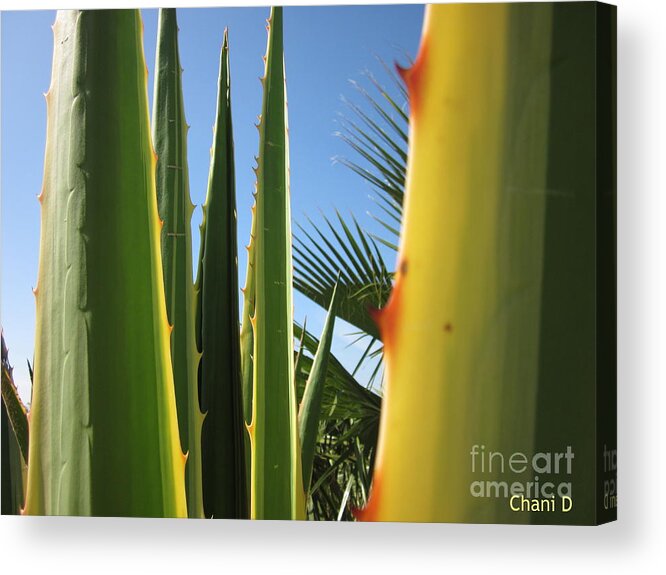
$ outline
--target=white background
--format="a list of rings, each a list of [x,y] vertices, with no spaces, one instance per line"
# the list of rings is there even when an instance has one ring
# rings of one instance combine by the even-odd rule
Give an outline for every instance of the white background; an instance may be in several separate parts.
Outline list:
[[[408,573],[439,572],[462,573],[666,573],[666,504],[666,390],[666,181],[666,4],[661,0],[618,0],[618,289],[619,459],[620,521],[598,528],[567,527],[311,523],[1,517],[0,522],[0,570],[6,574],[21,569],[28,573],[139,573],[191,573],[208,568],[217,572],[270,573],[355,572]],[[67,0],[45,2],[0,0],[0,8],[112,7],[111,3]],[[140,1],[113,5],[150,7],[187,5],[187,1]],[[220,6],[220,1],[197,0],[195,6]],[[234,0],[234,5],[263,3]]]

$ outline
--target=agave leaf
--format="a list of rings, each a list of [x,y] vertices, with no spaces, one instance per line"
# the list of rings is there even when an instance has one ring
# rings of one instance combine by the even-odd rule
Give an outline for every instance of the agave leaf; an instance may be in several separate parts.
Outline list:
[[[21,400],[9,371],[3,365],[2,372],[2,398],[3,412],[7,419],[8,429],[15,443],[21,458],[24,463],[28,461],[29,437],[29,431],[27,411]]]
[[[141,17],[138,10],[59,11],[54,27],[54,51],[52,81],[47,96],[47,138],[41,206],[41,238],[38,282],[35,291],[37,312],[33,400],[31,405],[28,483],[25,513],[42,515],[69,515],[183,517],[187,515],[184,477],[185,457],[180,448],[160,250],[160,226],[155,187],[155,156],[151,142]]]
[[[24,504],[25,483],[27,471],[28,447],[28,423],[26,409],[19,396],[13,380],[11,367],[3,334],[1,345],[2,353],[2,389],[0,430],[2,446],[2,499],[1,506],[3,515],[16,515],[20,514]]]
[[[265,61],[264,90],[261,119],[259,127],[260,137],[257,176],[255,253],[255,280],[256,298],[253,322],[254,332],[252,422],[249,427],[252,444],[252,494],[251,517],[259,519],[296,519],[305,517],[305,509],[297,419],[296,389],[294,382],[292,271],[287,114],[283,40],[282,7],[273,7],[268,25],[268,41]]]
[[[468,464],[471,446],[492,441],[493,450],[532,452],[539,357],[538,348],[542,277],[545,197],[548,143],[551,5],[429,5],[419,56],[411,69],[403,72],[410,94],[410,150],[404,223],[401,237],[396,284],[386,307],[377,316],[385,347],[386,378],[378,456],[369,503],[360,516],[366,520],[490,522],[505,520],[511,512],[504,499],[488,500],[463,497],[474,479]],[[404,424],[418,417],[418,425]],[[498,479],[492,472],[482,478]]]
[[[170,343],[181,446],[187,452],[186,475],[186,488],[189,517],[203,518],[201,458],[201,431],[203,419],[199,404],[198,387],[198,368],[200,357],[195,336],[195,293],[192,276],[191,218],[194,208],[190,198],[187,158],[187,125],[185,120],[178,41],[178,29],[175,9],[159,9],[152,127],[154,144],[157,156],[156,179],[158,210],[163,223],[161,233],[161,250],[168,319],[172,327]]]
[[[220,56],[217,109],[206,200],[203,209],[205,223],[202,227],[203,240],[197,281],[200,337],[202,355],[200,373],[201,404],[206,414],[202,430],[204,507],[206,515],[218,518],[248,518],[245,452],[245,423],[243,413],[240,342],[238,308],[238,288],[235,181],[231,111],[228,35],[226,29]]]
[[[2,371],[1,386],[2,400],[5,407],[10,427],[14,435],[24,461],[28,461],[29,430],[28,421],[27,410],[21,400],[13,380],[12,373],[12,369],[9,363],[8,355],[4,340],[4,336],[2,336]]]
[[[313,460],[315,452],[315,446],[319,430],[319,424],[327,369],[333,336],[335,321],[336,291],[338,285],[334,289],[329,310],[322,333],[319,346],[315,355],[305,388],[299,411],[298,418],[302,460],[303,484],[307,492],[311,481]],[[302,335],[301,340],[304,336],[305,330]]]
[[[25,465],[14,433],[10,423],[5,404],[3,399],[0,403],[0,425],[2,466],[1,485],[1,511],[3,515],[19,515],[24,504],[24,484],[22,471]]]
[[[248,253],[245,285],[242,291],[244,299],[243,304],[241,330],[240,334],[241,344],[241,358],[244,414],[246,422],[249,426],[252,417],[253,360],[254,336],[253,332],[252,321],[255,311],[255,276],[254,272],[255,262],[256,209],[256,202],[252,209],[252,214],[250,240],[246,248]]]
[[[254,272],[255,262],[256,207],[256,202],[252,208],[252,214],[250,240],[247,246],[247,260],[245,285],[242,289],[243,303],[240,336],[243,406],[243,413],[246,426],[250,426],[252,419],[253,370],[254,336],[252,322],[255,312],[255,276]],[[250,489],[251,465],[252,457],[250,436],[248,432],[244,436],[246,472],[249,502],[251,496]]]

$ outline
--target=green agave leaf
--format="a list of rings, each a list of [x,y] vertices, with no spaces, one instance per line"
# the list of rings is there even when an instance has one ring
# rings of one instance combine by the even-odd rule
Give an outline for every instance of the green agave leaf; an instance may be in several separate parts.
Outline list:
[[[3,336],[2,339],[2,370],[1,387],[2,399],[11,429],[14,435],[24,461],[28,461],[29,430],[27,411],[21,400],[13,380],[12,369],[9,364],[8,355]]]
[[[16,515],[20,514],[24,504],[25,483],[27,470],[28,448],[28,423],[26,409],[19,396],[13,380],[12,369],[9,363],[8,352],[2,335],[1,347],[2,353],[2,390],[0,432],[1,437],[2,469],[1,504],[2,514],[9,515]]]
[[[158,210],[163,223],[161,233],[161,252],[168,318],[171,325],[171,353],[181,445],[188,454],[185,477],[189,517],[203,518],[203,506],[201,460],[201,431],[203,419],[199,404],[198,385],[198,367],[200,359],[195,332],[196,296],[192,279],[191,218],[194,208],[190,198],[187,158],[187,125],[185,120],[178,41],[176,9],[160,9],[158,26],[153,111],[153,140],[157,156],[156,179]]]
[[[202,354],[200,370],[200,387],[202,407],[206,413],[202,435],[203,465],[203,494],[205,515],[217,518],[248,518],[248,511],[245,453],[246,430],[243,409],[238,301],[238,287],[235,183],[231,113],[228,36],[226,30],[220,56],[217,109],[206,200],[203,207],[202,244],[197,282],[199,343]]]
[[[25,466],[15,435],[11,427],[4,400],[0,404],[0,426],[2,466],[1,484],[1,511],[3,515],[20,515],[24,502],[24,489],[23,470]]]
[[[544,250],[550,172],[551,84],[562,81],[570,59],[552,57],[552,4],[448,4],[428,6],[420,53],[413,68],[403,72],[411,99],[409,176],[396,282],[389,302],[376,316],[384,341],[387,377],[372,493],[360,519],[386,521],[525,522],[530,515],[516,516],[503,499],[484,500],[454,495],[466,492],[476,476],[458,464],[468,458],[471,444],[492,441],[495,450],[533,452],[536,432],[535,408],[540,394],[539,369],[543,348],[539,343],[543,307],[542,287],[570,283],[572,275],[560,274],[560,283],[550,284],[542,279],[555,261],[565,261],[564,252]],[[497,468],[485,474],[487,481],[500,479]],[[442,104],[464,101],[464,110]],[[560,241],[564,227],[554,227]],[[404,425],[417,417],[419,425]]]
[[[328,363],[333,336],[335,321],[336,291],[338,285],[336,284],[318,348],[313,362],[305,388],[298,415],[300,441],[302,452],[302,462],[303,484],[307,491],[311,480],[316,441],[318,435],[321,410]]]
[[[254,272],[255,262],[256,209],[256,202],[252,208],[252,215],[250,241],[246,248],[248,253],[247,260],[245,287],[241,290],[243,294],[243,304],[240,334],[243,405],[243,410],[246,426],[250,426],[252,419],[253,371],[254,335],[252,321],[255,311],[255,276]],[[251,462],[252,458],[250,433],[244,435],[246,470],[246,477],[251,478]],[[251,497],[250,488],[250,481],[248,481],[248,501]]]
[[[185,458],[180,448],[160,250],[160,227],[155,188],[155,156],[151,143],[141,17],[138,10],[59,11],[54,27],[54,50],[52,82],[47,95],[47,139],[41,207],[41,239],[38,284],[35,290],[37,313],[33,400],[31,404],[28,484],[26,514],[171,517],[187,515],[184,478]]]
[[[254,332],[252,422],[249,427],[252,440],[252,496],[251,517],[259,519],[288,519],[305,517],[305,509],[297,419],[296,389],[294,383],[291,229],[290,219],[288,143],[282,16],[282,8],[274,7],[269,21],[262,108],[257,178],[255,248],[255,277],[256,301],[253,322]]]
[[[250,423],[252,416],[252,409],[253,351],[254,343],[252,321],[255,310],[255,277],[254,273],[255,259],[256,210],[256,203],[252,209],[251,237],[247,247],[248,255],[245,286],[242,290],[244,301],[242,313],[242,320],[240,336],[241,340],[241,357],[244,411],[246,422]]]

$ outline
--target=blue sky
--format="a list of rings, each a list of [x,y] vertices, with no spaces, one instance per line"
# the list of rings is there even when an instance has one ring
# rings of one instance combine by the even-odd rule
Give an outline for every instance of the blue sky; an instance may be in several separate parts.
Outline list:
[[[332,161],[335,156],[354,157],[348,147],[335,135],[337,115],[345,110],[340,98],[355,98],[355,91],[348,81],[360,79],[365,69],[384,77],[375,55],[390,63],[416,54],[422,25],[423,6],[287,7],[284,12],[286,69],[289,112],[292,214],[295,223],[304,222],[306,214],[318,219],[319,210],[331,215],[334,207],[355,214],[364,225],[373,226],[366,212],[372,209],[370,186],[343,166]],[[2,241],[1,320],[21,394],[28,398],[29,388],[26,360],[33,354],[35,308],[31,288],[36,284],[39,235],[39,209],[36,197],[41,187],[45,140],[46,108],[43,96],[50,83],[53,11],[2,12],[1,77],[1,144]],[[258,148],[258,136],[254,124],[261,105],[262,56],[266,46],[265,20],[268,16],[268,8],[179,9],[180,46],[186,114],[189,125],[188,152],[191,200],[199,207],[205,199],[214,114],[219,53],[224,28],[229,27],[236,170],[239,247],[248,243],[254,178],[252,168]],[[157,10],[143,10],[145,55],[149,71],[149,95],[151,102],[157,19]],[[318,334],[322,326],[325,312],[296,293],[295,298],[295,318],[308,317],[308,329]],[[359,351],[347,346],[352,328],[339,322],[333,351],[351,366]],[[243,284],[245,272],[245,249],[239,252],[239,276]],[[198,207],[192,220],[196,231],[202,216]],[[198,233],[193,233],[194,251],[198,253]]]

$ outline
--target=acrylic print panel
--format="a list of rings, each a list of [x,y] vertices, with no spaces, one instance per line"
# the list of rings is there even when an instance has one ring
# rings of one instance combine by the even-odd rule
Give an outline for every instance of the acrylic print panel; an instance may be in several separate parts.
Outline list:
[[[4,514],[375,521],[597,524],[614,519],[617,502],[615,434],[615,10],[606,4],[582,3],[480,4],[7,12],[2,17],[2,193],[3,197],[2,510]]]

